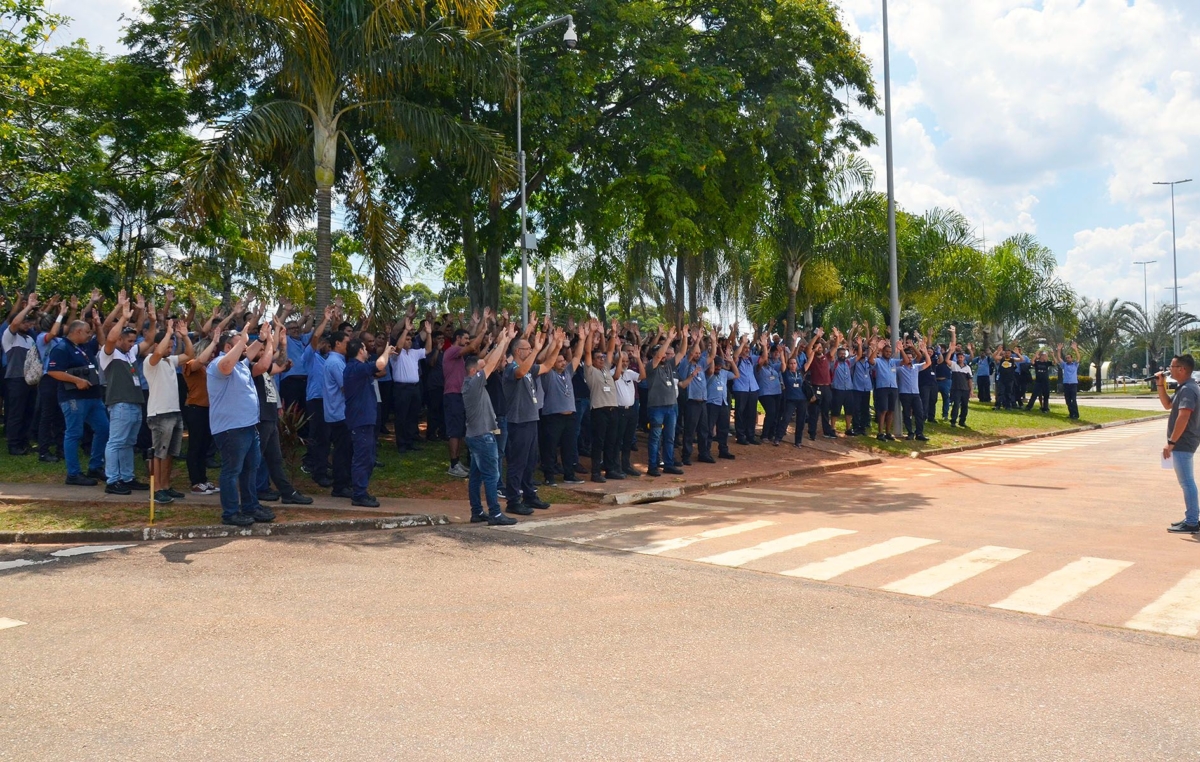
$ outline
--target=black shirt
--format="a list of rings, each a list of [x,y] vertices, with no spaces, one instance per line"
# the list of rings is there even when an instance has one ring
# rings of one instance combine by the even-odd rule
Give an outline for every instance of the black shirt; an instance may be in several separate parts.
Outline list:
[[[99,348],[98,341],[94,338],[80,346],[76,346],[67,338],[50,351],[48,371],[68,372],[72,369],[87,368],[95,372],[89,374],[93,382],[92,386],[85,390],[80,390],[74,385],[55,381],[58,385],[58,401],[64,401],[86,399],[102,399],[104,389],[99,383],[98,367],[95,362],[95,355]],[[54,379],[43,379],[43,383],[47,380]]]
[[[1049,380],[1049,371],[1052,365],[1049,361],[1043,361],[1039,360],[1032,363],[1035,379],[1036,381],[1040,382]]]

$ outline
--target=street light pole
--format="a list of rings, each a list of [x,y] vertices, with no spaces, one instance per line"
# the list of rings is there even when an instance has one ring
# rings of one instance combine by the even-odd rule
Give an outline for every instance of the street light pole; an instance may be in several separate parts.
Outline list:
[[[1144,309],[1148,329],[1152,328],[1151,318],[1148,309],[1148,291],[1147,268],[1148,264],[1156,263],[1156,260],[1138,261],[1133,264],[1143,266],[1144,284]],[[1146,349],[1146,370],[1148,376],[1149,374],[1149,343],[1147,340]]]
[[[896,218],[893,155],[892,103],[891,98],[888,11],[887,0],[882,0],[882,18],[886,149],[886,177],[888,204],[887,209],[887,218],[889,242],[889,252],[891,331],[890,341],[894,344],[900,340],[900,312],[896,232]],[[902,416],[894,415],[893,435],[899,436],[902,432]]]
[[[570,49],[574,48],[577,40],[572,15],[566,15],[551,20],[517,35],[515,39],[518,74],[516,107],[517,115],[517,146],[520,193],[520,230],[519,245],[521,252],[522,325],[529,325],[528,252],[537,250],[536,236],[528,232],[527,188],[526,183],[526,160],[523,148],[522,119],[522,95],[520,66],[521,56],[521,43],[523,39],[553,26],[564,23],[568,26],[563,39],[565,45]],[[546,294],[546,310],[549,315],[550,284],[549,279],[549,257],[547,263]]]
[[[1175,205],[1175,186],[1186,183],[1191,182],[1191,178],[1182,180],[1163,182],[1154,182],[1153,184],[1170,186],[1171,192],[1172,238],[1173,269],[1174,273],[1174,295],[1173,308],[1174,328],[1174,352],[1177,356],[1182,352],[1179,322],[1178,279],[1176,244]]]

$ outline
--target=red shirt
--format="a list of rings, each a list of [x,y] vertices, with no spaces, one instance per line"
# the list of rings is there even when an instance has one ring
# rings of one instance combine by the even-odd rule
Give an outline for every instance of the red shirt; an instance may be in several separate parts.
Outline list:
[[[815,386],[828,386],[832,384],[832,379],[829,361],[827,356],[815,357],[809,367],[808,376],[809,382]]]

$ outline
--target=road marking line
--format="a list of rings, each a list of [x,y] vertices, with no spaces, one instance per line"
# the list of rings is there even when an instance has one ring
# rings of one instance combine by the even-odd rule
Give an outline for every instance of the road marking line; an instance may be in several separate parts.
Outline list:
[[[1191,571],[1183,579],[1159,598],[1147,606],[1125,624],[1128,628],[1194,638],[1200,631],[1200,571]]]
[[[676,517],[671,517],[667,520],[646,524],[637,524],[629,526],[611,528],[590,536],[575,538],[565,538],[570,542],[581,544],[589,544],[620,535],[640,531],[647,531],[670,528],[684,523],[705,520],[706,516],[698,514]]]
[[[629,507],[616,508],[563,517],[523,522],[514,526],[502,528],[509,531],[528,531],[545,527],[587,523],[598,520],[651,512],[649,508]]]
[[[720,494],[706,495],[696,495],[693,499],[708,500],[717,500],[738,503],[760,505],[776,505],[785,501],[760,498],[740,497],[736,495]]]
[[[50,560],[44,560],[36,561],[25,559],[17,559],[10,561],[0,561],[0,571],[10,569],[18,568],[35,565],[50,563]]]
[[[130,543],[123,545],[82,546],[54,551],[50,555],[56,557],[70,557],[80,555],[99,553],[133,547]]]
[[[1088,557],[1084,557],[1016,591],[1002,601],[992,604],[991,607],[1034,614],[1048,615],[1124,570],[1132,566],[1133,562]]]
[[[1030,551],[996,546],[985,546],[933,567],[913,574],[905,578],[882,586],[882,590],[923,597],[932,596],[1001,564],[1024,555]]]
[[[744,510],[741,506],[724,506],[703,504],[676,500],[669,500],[656,503],[656,506],[664,507],[690,509],[709,511],[715,511],[736,512]]]
[[[683,537],[652,542],[646,545],[626,549],[631,552],[648,555],[657,555],[667,552],[684,548],[701,541],[711,539],[735,535],[774,525],[774,521],[758,520],[710,530]]]
[[[801,533],[790,535],[760,543],[751,547],[727,552],[697,559],[701,562],[730,567],[737,567],[768,556],[806,546],[813,543],[855,533],[857,531],[832,528],[822,528]]]
[[[749,488],[735,489],[736,493],[742,494],[783,496],[793,498],[816,498],[818,495],[814,493],[767,489]]]
[[[22,621],[4,617],[0,617],[0,630],[5,629],[26,625],[27,623]]]
[[[784,575],[824,581],[870,564],[937,543],[938,540],[910,537],[896,537],[881,543],[827,558],[821,561],[812,563],[780,573]]]

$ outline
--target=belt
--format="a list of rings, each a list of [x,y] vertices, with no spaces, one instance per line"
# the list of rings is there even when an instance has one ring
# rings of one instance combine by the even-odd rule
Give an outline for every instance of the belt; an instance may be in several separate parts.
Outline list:
[[[394,383],[399,384],[403,386],[415,386],[419,385],[419,381],[415,382],[394,381]]]

